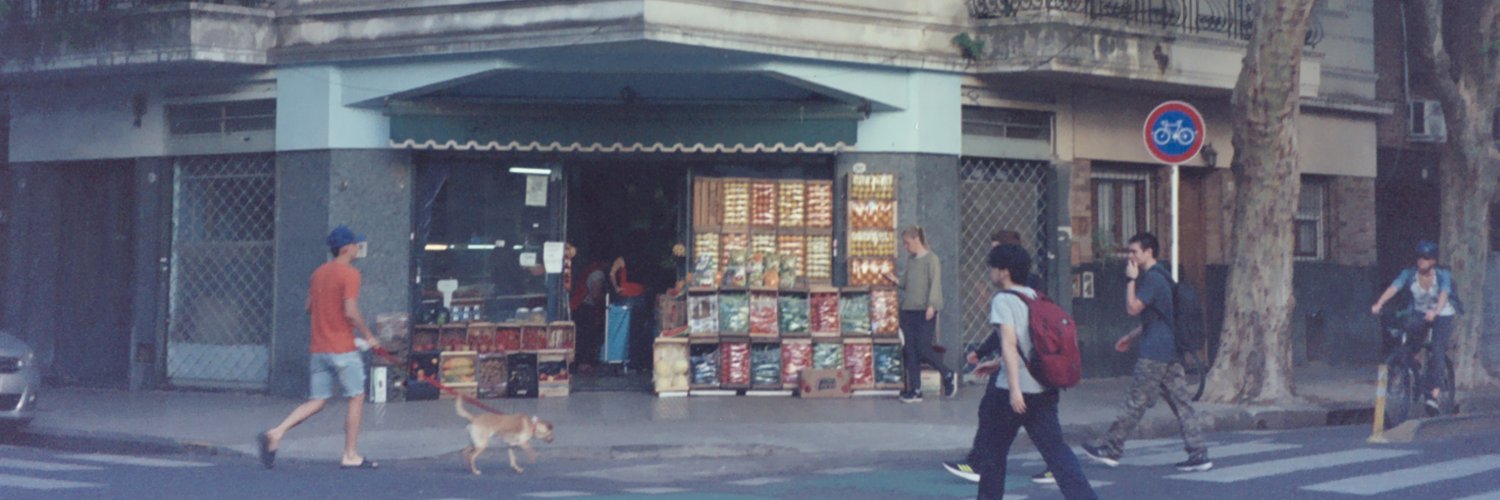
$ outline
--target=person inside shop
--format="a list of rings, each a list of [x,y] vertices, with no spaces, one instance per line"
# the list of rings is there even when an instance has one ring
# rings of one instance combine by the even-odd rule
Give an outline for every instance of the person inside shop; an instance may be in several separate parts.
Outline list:
[[[574,369],[579,373],[590,373],[599,358],[599,352],[604,339],[605,303],[606,287],[608,283],[607,272],[611,263],[601,258],[596,258],[587,265],[579,275],[579,282],[575,283],[570,305],[574,315],[577,331],[576,345],[577,349],[576,358],[578,366]]]

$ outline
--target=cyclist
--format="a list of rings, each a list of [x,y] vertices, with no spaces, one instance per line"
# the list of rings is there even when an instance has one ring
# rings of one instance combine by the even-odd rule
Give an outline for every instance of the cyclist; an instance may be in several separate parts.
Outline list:
[[[1425,403],[1431,414],[1440,411],[1441,377],[1446,371],[1448,343],[1453,329],[1453,318],[1462,309],[1453,291],[1451,271],[1437,265],[1438,245],[1430,240],[1421,240],[1416,247],[1417,258],[1416,265],[1403,270],[1371,308],[1372,314],[1379,316],[1386,302],[1402,291],[1409,291],[1412,297],[1410,310],[1421,320],[1420,328],[1431,327],[1431,344],[1424,382],[1430,389]],[[1418,330],[1409,326],[1407,330]]]

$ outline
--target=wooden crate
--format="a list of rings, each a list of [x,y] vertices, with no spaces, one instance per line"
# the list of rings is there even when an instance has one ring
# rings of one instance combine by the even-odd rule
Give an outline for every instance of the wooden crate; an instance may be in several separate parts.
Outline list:
[[[751,390],[779,390],[783,388],[783,382],[781,356],[781,342],[774,340],[753,339],[751,345]]]
[[[822,180],[808,180],[806,184],[805,192],[806,202],[806,212],[804,225],[810,232],[817,231],[821,234],[831,234],[833,227],[835,204],[837,200],[834,193],[832,181]]]
[[[751,205],[750,180],[741,178],[726,178],[721,180],[723,191],[723,212],[721,225],[726,230],[734,229],[743,230],[748,229],[750,225]]]
[[[750,388],[752,371],[750,352],[750,339],[743,337],[724,338],[719,349],[722,357],[720,372],[721,378],[720,388],[737,390]]]
[[[751,200],[749,217],[751,227],[775,230],[778,225],[777,211],[778,207],[778,183],[773,180],[755,180],[750,183]]]
[[[440,381],[446,386],[453,387],[463,385],[474,386],[478,369],[477,359],[479,354],[474,351],[446,351],[441,354],[438,368]]]
[[[653,384],[656,393],[684,393],[690,389],[690,383],[691,365],[689,361],[689,341],[684,338],[656,338],[653,347]]]
[[[570,321],[556,321],[547,325],[545,349],[552,349],[573,350],[575,347],[576,335],[576,327],[574,323]]]
[[[870,173],[866,174],[850,173],[847,177],[848,185],[847,196],[849,200],[893,200],[897,199],[898,182],[894,174],[886,174]]]
[[[900,303],[899,294],[894,287],[876,287],[871,289],[871,326],[874,336],[899,337],[899,313]]]
[[[719,337],[715,336],[689,338],[689,358],[690,366],[689,381],[690,389],[695,390],[718,389],[720,385],[722,358],[721,360]]]
[[[844,368],[849,373],[851,384],[854,389],[875,389],[875,380],[873,356],[873,344],[871,338],[845,338],[843,352],[845,361]]]
[[[832,283],[834,260],[834,238],[830,235],[820,235],[808,234],[806,238],[805,269],[806,282],[810,285],[827,285]]]
[[[810,339],[783,339],[781,343],[782,352],[781,356],[783,389],[795,390],[799,388],[800,374],[803,370],[812,368],[812,343]]]
[[[905,383],[904,352],[899,338],[889,338],[877,337],[872,339],[874,346],[875,389],[893,390],[900,390],[905,389]]]
[[[499,353],[480,353],[478,357],[478,362],[476,378],[478,397],[487,399],[503,397],[506,392],[507,376],[506,363],[507,355]]]
[[[723,225],[724,207],[724,193],[722,180],[717,178],[703,177],[694,178],[693,205],[693,226],[696,231],[715,231]]]
[[[806,215],[806,183],[801,180],[781,180],[778,185],[777,204],[778,230],[800,229],[805,227]]]
[[[841,335],[839,312],[839,303],[840,293],[837,288],[829,287],[814,287],[809,289],[809,329],[813,337],[837,337]]]

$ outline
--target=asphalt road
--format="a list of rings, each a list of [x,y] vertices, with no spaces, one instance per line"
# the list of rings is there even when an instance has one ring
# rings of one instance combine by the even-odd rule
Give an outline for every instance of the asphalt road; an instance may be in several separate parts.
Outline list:
[[[246,456],[162,455],[41,449],[0,445],[0,498],[416,498],[633,498],[692,499],[849,498],[872,499],[972,498],[976,486],[945,473],[936,462],[944,457],[883,456],[826,458],[798,456],[725,459],[576,461],[548,460],[543,446],[542,459],[519,476],[508,469],[504,452],[492,451],[480,460],[485,476],[470,476],[457,454],[433,459],[383,463],[381,470],[338,470],[332,454],[327,462],[282,461],[269,472]],[[1209,498],[1220,500],[1243,498],[1447,498],[1500,499],[1500,428],[1483,435],[1399,445],[1366,445],[1367,427],[1339,427],[1280,432],[1219,433],[1209,436],[1216,469],[1205,473],[1179,474],[1169,465],[1184,458],[1180,443],[1172,439],[1131,442],[1124,463],[1116,469],[1086,462],[1085,471],[1102,498]],[[1055,487],[1032,484],[1027,477],[1042,468],[1039,457],[1024,447],[1024,441],[1011,456],[1008,498],[1062,498]]]

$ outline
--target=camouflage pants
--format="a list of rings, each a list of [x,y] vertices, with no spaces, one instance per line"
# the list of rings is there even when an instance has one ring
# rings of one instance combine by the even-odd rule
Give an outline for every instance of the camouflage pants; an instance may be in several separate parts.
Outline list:
[[[1192,394],[1187,385],[1183,365],[1179,363],[1169,363],[1139,358],[1134,369],[1133,381],[1128,392],[1123,411],[1112,425],[1102,442],[1098,444],[1117,456],[1123,454],[1123,446],[1128,437],[1137,427],[1145,411],[1154,406],[1160,394],[1177,416],[1181,428],[1186,451],[1193,456],[1207,452],[1202,421],[1191,405]]]

